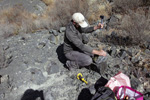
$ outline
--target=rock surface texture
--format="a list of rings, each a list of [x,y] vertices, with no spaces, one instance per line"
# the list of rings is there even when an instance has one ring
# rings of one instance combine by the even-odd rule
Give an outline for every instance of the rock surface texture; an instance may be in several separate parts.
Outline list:
[[[40,30],[33,33],[23,34],[12,36],[8,38],[4,39],[0,39],[0,100],[88,100],[92,97],[95,92],[95,82],[101,78],[108,80],[115,75],[120,71],[127,75],[130,79],[131,84],[132,88],[137,90],[144,94],[144,100],[150,100],[150,45],[145,43],[145,50],[141,49],[140,46],[127,46],[126,43],[128,44],[129,40],[128,37],[118,37],[116,33],[108,31],[112,25],[113,27],[113,22],[119,21],[116,16],[112,16],[110,20],[108,21],[107,26],[108,29],[98,30],[92,33],[87,34],[89,41],[88,45],[94,48],[98,48],[100,44],[107,53],[107,61],[105,64],[101,64],[100,67],[107,66],[103,74],[99,74],[92,65],[88,68],[75,69],[71,71],[68,70],[65,65],[66,59],[63,53],[63,42],[65,30],[65,27],[61,27],[59,30],[47,29]],[[25,8],[30,11],[35,13],[40,14],[45,7],[44,3],[39,0],[0,0],[0,6],[14,5],[14,2],[25,4]],[[88,83],[87,85],[76,78],[78,73],[82,73],[84,78]],[[110,33],[107,35],[103,35],[103,33]],[[114,0],[108,0],[111,2]]]
[[[91,93],[95,90],[90,88],[94,85],[97,80],[102,77],[100,74],[95,71],[88,68],[74,69],[73,71],[69,71],[64,65],[65,61],[65,58],[63,54],[63,42],[64,30],[59,31],[55,30],[54,32],[58,32],[55,36],[51,30],[42,30],[31,34],[26,34],[14,36],[4,40],[0,43],[1,49],[1,63],[7,66],[0,67],[0,100],[7,100],[19,100],[25,96],[26,92],[32,93],[37,95],[41,98],[40,94],[43,94],[43,98],[46,100],[76,100],[80,98],[81,92],[85,89],[91,89]],[[103,76],[108,80],[120,71],[129,76],[131,80],[131,84],[134,89],[136,89],[144,94],[145,92],[145,98],[148,98],[149,96],[148,92],[150,88],[149,82],[149,70],[143,67],[134,67],[134,64],[145,63],[144,60],[148,59],[149,54],[145,54],[145,52],[141,52],[140,48],[138,46],[132,47],[124,47],[115,45],[107,44],[102,44],[106,46],[103,48],[108,52],[107,63],[108,66]],[[82,73],[84,77],[89,83],[88,85],[79,81],[76,77],[77,73]],[[89,45],[98,44],[100,45],[103,42],[96,42],[94,41],[89,43]],[[90,40],[94,40],[94,38]]]

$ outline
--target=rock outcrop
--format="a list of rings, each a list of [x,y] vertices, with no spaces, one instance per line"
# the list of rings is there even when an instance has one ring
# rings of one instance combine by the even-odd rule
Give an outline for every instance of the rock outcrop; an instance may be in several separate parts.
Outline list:
[[[149,43],[146,43],[141,46],[137,46],[129,45],[132,40],[128,37],[123,37],[119,36],[115,31],[110,31],[113,26],[122,16],[120,15],[112,15],[109,20],[106,18],[107,25],[104,29],[95,31],[95,32],[86,35],[89,40],[88,45],[94,48],[99,48],[97,47],[102,46],[107,53],[107,63],[99,65],[107,67],[102,75],[97,72],[92,66],[88,68],[75,69],[70,71],[64,66],[66,59],[63,53],[63,40],[65,31],[65,27],[61,27],[59,30],[49,29],[45,29],[37,31],[33,33],[15,35],[5,39],[0,39],[0,100],[55,100],[88,100],[92,97],[95,92],[95,85],[96,81],[102,78],[106,79],[108,81],[109,79],[120,71],[127,75],[130,79],[131,84],[132,88],[137,90],[144,94],[145,100],[150,100],[150,47]],[[37,14],[41,14],[45,7],[45,4],[39,0],[22,0],[20,1],[16,0],[20,3],[25,4],[30,4],[27,6],[25,5],[25,8],[30,11]],[[88,85],[82,82],[77,79],[77,73],[82,73],[84,78],[88,83]],[[0,6],[7,6],[6,0],[0,0]],[[12,6],[15,0],[9,0]],[[108,0],[109,2],[113,2],[113,0]]]
[[[41,93],[46,100],[75,100],[81,98],[81,92],[85,89],[91,89],[90,92],[94,91],[94,87],[92,90],[91,88],[99,78],[102,77],[100,74],[93,70],[87,68],[75,69],[73,71],[69,71],[64,65],[65,61],[65,58],[63,54],[63,39],[65,28],[64,26],[58,30],[43,30],[30,34],[25,34],[14,36],[4,40],[1,43],[1,62],[6,63],[1,65],[0,70],[0,99],[3,100],[18,100],[25,100],[28,96],[28,92],[42,99]],[[146,66],[146,60],[149,60],[147,52],[149,48],[146,49],[145,52],[141,52],[140,47],[136,46],[128,47],[124,47],[119,45],[107,44],[103,42],[95,41],[93,34],[89,35],[90,42],[88,45],[92,46],[96,48],[98,44],[99,45],[104,45],[104,50],[106,50],[108,54],[107,63],[108,66],[103,76],[108,80],[120,71],[128,75],[131,80],[131,84],[133,88],[143,93],[148,93],[150,88],[149,81],[149,71],[147,68],[149,65],[146,67],[142,67],[145,65]],[[87,85],[76,78],[77,73],[82,73],[89,84]],[[141,64],[141,67],[135,67],[136,64]],[[149,94],[145,95],[146,99]],[[98,35],[100,31],[97,31]],[[1,66],[3,65],[8,65],[6,66]]]

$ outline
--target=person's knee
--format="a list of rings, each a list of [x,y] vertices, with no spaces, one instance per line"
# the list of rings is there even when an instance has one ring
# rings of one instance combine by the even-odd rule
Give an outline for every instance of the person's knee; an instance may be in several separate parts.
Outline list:
[[[88,58],[87,60],[86,58],[85,66],[87,66],[91,65],[93,61],[92,58]]]

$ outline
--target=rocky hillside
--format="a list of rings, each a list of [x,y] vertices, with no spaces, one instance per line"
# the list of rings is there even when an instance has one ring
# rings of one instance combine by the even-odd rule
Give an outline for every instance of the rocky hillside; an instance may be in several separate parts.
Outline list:
[[[11,37],[2,41],[1,44],[1,64],[3,65],[0,70],[0,89],[1,87],[0,96],[1,100],[15,100],[19,100],[29,89],[31,93],[40,93],[35,95],[35,98],[41,94],[43,94],[44,100],[75,100],[80,98],[80,93],[86,88],[93,86],[98,79],[102,77],[100,74],[95,71],[86,68],[78,69],[74,69],[74,71],[69,71],[64,65],[65,59],[62,52],[63,41],[63,37],[65,28],[63,26],[59,31],[55,30],[43,30],[36,32],[33,34],[25,34]],[[135,67],[134,63],[135,64],[145,64],[149,62],[144,60],[149,60],[150,49],[146,48],[145,52],[141,52],[141,50],[138,46],[132,47],[125,47],[107,44],[96,42],[93,34],[99,34],[100,31],[91,33],[90,37],[90,41],[94,41],[88,44],[96,48],[96,45],[105,45],[104,49],[107,51],[108,55],[107,63],[108,65],[106,72],[103,77],[108,80],[120,71],[121,71],[130,77],[132,87],[145,94],[145,98],[147,98],[149,91],[150,87],[149,82],[149,70],[145,67]],[[81,72],[89,83],[89,85],[84,84],[76,78],[76,75]],[[91,92],[94,93],[94,88],[92,88]],[[20,100],[26,100],[25,98]],[[24,97],[27,98],[29,97]]]
[[[0,100],[89,100],[95,92],[95,82],[101,79],[106,79],[102,82],[106,83],[109,79],[120,71],[127,75],[130,79],[131,84],[132,88],[137,90],[144,94],[144,100],[150,100],[150,46],[149,42],[146,42],[141,45],[131,45],[132,39],[127,36],[120,36],[117,31],[114,30],[114,24],[120,20],[122,16],[117,14],[113,14],[110,18],[105,17],[104,20],[106,24],[104,29],[95,31],[86,35],[88,37],[89,41],[88,45],[94,48],[99,48],[97,47],[102,46],[107,53],[107,61],[100,65],[107,67],[103,75],[99,74],[94,68],[86,68],[76,69],[69,71],[64,65],[66,60],[63,54],[63,40],[65,31],[65,27],[61,27],[57,30],[51,29],[41,29],[36,31],[30,32],[26,34],[24,33],[0,39]],[[82,73],[84,78],[88,81],[88,85],[87,85],[76,78],[78,73]],[[25,2],[28,4],[36,2],[35,5],[43,3],[40,0],[37,4],[37,0],[22,0],[21,2]],[[0,4],[3,5],[7,4],[5,0],[0,0]],[[40,13],[39,9],[36,13]],[[111,2],[114,0],[108,0]],[[10,0],[10,5],[11,3],[12,0]],[[37,10],[33,10],[32,7],[33,12]],[[27,2],[30,1],[30,3]]]

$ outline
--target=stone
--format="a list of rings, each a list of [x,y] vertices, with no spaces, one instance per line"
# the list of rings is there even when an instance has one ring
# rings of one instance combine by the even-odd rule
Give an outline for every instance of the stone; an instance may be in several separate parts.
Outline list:
[[[49,39],[52,44],[57,44],[58,42],[57,38],[53,35],[50,35],[48,39]]]
[[[126,51],[124,50],[120,50],[119,54],[122,59],[124,59],[127,55]]]
[[[115,1],[113,0],[106,0],[109,1],[110,3],[113,2]]]
[[[137,87],[137,91],[141,92],[141,93],[145,92],[144,87],[143,89],[143,84],[140,84],[138,88]]]
[[[145,52],[147,55],[150,55],[150,50],[148,49],[146,49]]]
[[[150,89],[150,82],[149,81],[145,81],[147,82],[144,82],[144,86],[145,88]]]
[[[9,78],[9,76],[7,75],[3,75],[5,76],[1,76],[0,80],[1,78],[1,83],[6,82],[8,82]]]
[[[140,61],[140,58],[139,57],[135,57],[135,56],[131,58],[132,63],[136,63]]]
[[[51,89],[47,89],[47,91],[44,91],[44,100],[54,100],[54,99],[51,94]]]
[[[146,75],[146,78],[150,78],[150,73],[146,73],[145,77]]]
[[[147,49],[149,49],[150,51],[150,43],[147,47]]]
[[[60,27],[59,31],[60,33],[65,32],[66,28],[67,27]]]
[[[58,36],[58,32],[55,30],[52,31],[54,36]]]
[[[49,33],[55,35],[53,36],[58,36],[59,33],[55,30],[51,29],[50,31],[49,29]]]
[[[0,100],[4,100],[5,94],[3,93],[1,94],[0,95]]]
[[[137,90],[138,86],[139,86],[140,82],[138,79],[133,76],[132,75],[130,80],[131,86],[132,88]]]
[[[38,47],[39,49],[44,47],[46,44],[47,43],[41,42],[38,44]]]
[[[91,94],[93,94],[97,91],[96,90],[94,86],[94,84],[90,86],[88,87],[90,88],[88,88]]]
[[[45,82],[46,79],[43,74],[41,70],[36,68],[31,68],[30,70],[31,74],[31,78],[30,76],[32,82],[38,85],[39,85]]]
[[[117,55],[117,51],[116,47],[113,46],[111,49],[112,53],[111,51],[111,56],[114,57]]]
[[[57,63],[53,61],[52,60],[48,66],[47,66],[46,70],[48,74],[48,75],[56,73],[58,73],[60,68],[59,67]]]

